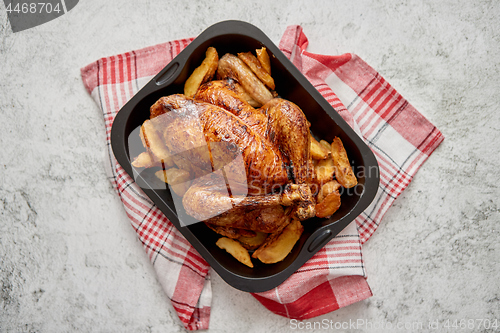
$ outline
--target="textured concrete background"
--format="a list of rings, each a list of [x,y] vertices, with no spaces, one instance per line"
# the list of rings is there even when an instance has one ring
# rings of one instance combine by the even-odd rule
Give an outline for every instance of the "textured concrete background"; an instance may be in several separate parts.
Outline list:
[[[310,52],[336,54],[353,51],[379,71],[393,86],[444,133],[446,139],[418,173],[409,187],[390,209],[378,231],[364,246],[364,257],[374,297],[310,321],[335,320],[343,323],[360,319],[374,323],[423,323],[424,330],[404,328],[395,331],[426,331],[430,320],[439,320],[441,333],[446,320],[488,319],[500,321],[499,249],[500,191],[498,184],[500,110],[500,4],[495,1],[420,1],[416,2],[368,1],[176,1],[86,0],[62,17],[33,29],[13,34],[8,23],[4,5],[0,6],[0,332],[184,332],[181,324],[155,278],[154,273],[104,173],[104,125],[99,111],[82,86],[79,69],[98,58],[174,39],[195,36],[215,22],[227,19],[243,19],[261,28],[277,44],[287,25],[301,24],[310,42]],[[287,332],[293,329],[289,321],[264,309],[252,296],[233,289],[213,273],[213,296],[210,332]],[[347,332],[381,332],[360,326]],[[458,329],[462,332],[484,331],[477,320],[474,329]]]

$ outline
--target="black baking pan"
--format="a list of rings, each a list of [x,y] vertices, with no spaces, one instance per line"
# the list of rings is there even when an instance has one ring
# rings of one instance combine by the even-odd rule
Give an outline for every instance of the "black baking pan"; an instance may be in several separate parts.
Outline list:
[[[119,111],[112,126],[111,139],[112,148],[116,159],[129,175],[134,178],[148,196],[220,276],[230,285],[238,289],[249,292],[262,292],[278,286],[300,267],[330,240],[340,232],[369,206],[376,194],[379,182],[378,164],[371,150],[312,85],[261,30],[248,23],[240,21],[223,21],[208,28],[195,39],[147,84]],[[336,135],[342,140],[358,178],[359,185],[342,193],[342,203],[340,209],[329,218],[313,218],[304,222],[304,232],[290,254],[281,262],[274,264],[264,264],[254,260],[255,268],[250,268],[238,262],[225,251],[218,248],[215,243],[220,236],[210,230],[202,222],[185,226],[179,222],[187,214],[174,207],[173,193],[167,188],[158,186],[154,177],[141,176],[140,170],[135,170],[131,164],[131,159],[138,154],[130,152],[137,149],[129,138],[139,138],[137,130],[145,120],[149,118],[149,109],[160,97],[183,92],[184,83],[193,70],[201,63],[209,46],[215,47],[219,54],[253,51],[265,45],[271,58],[272,74],[276,84],[276,90],[280,97],[294,102],[302,109],[311,125],[311,132],[317,137],[331,142]]]

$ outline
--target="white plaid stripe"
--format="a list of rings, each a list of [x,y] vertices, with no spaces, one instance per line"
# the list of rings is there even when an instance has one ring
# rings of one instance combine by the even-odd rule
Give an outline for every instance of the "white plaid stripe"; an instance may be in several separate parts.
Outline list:
[[[103,82],[105,71],[108,76],[114,74],[116,83],[100,84],[92,91],[91,95],[103,112],[106,130],[106,137],[108,148],[108,156],[112,167],[107,169],[111,171],[110,180],[122,199],[123,204],[131,223],[143,245],[154,266],[160,281],[168,297],[174,302],[173,296],[176,289],[176,282],[183,278],[179,275],[183,266],[188,267],[192,270],[198,272],[206,270],[206,263],[193,252],[191,247],[155,206],[151,201],[116,162],[109,143],[112,123],[117,111],[143,86],[150,80],[151,76],[135,78],[132,72],[127,71],[133,67],[125,62],[132,62],[132,54],[127,54],[104,59],[97,65],[102,67],[97,72],[100,76],[97,82]],[[204,323],[190,323],[193,304],[184,304],[182,311],[178,310],[181,319],[187,327],[191,325],[202,328],[208,325],[208,318],[197,318]],[[207,307],[206,300],[211,294],[209,286],[204,292],[205,302],[201,306]],[[176,43],[175,52],[180,51],[180,44]],[[180,303],[173,306],[178,308]]]

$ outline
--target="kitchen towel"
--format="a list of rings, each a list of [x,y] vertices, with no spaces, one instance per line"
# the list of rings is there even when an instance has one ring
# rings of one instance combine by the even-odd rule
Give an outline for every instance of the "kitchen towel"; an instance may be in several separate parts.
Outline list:
[[[407,186],[419,168],[444,139],[440,131],[403,98],[378,73],[355,54],[322,55],[306,52],[308,41],[300,26],[288,26],[278,46],[348,123],[365,141],[376,155],[380,168],[380,185],[374,201],[357,219],[319,251],[295,273],[278,287],[267,292],[251,294],[265,307],[278,315],[301,320],[321,315],[370,297],[372,293],[366,279],[361,247],[374,233],[386,211]],[[114,117],[124,104],[194,39],[188,38],[160,44],[142,49],[100,59],[81,69],[82,79],[85,87],[103,113],[106,133],[107,154],[106,162],[110,179],[123,204],[129,219],[152,263],[165,293],[183,324],[188,330],[207,329],[209,325],[211,294],[209,266],[152,202],[114,159],[110,143],[110,133]]]

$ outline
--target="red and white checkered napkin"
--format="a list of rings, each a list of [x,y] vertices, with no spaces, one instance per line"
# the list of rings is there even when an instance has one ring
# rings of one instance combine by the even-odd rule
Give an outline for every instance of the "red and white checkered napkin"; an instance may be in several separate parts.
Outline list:
[[[366,281],[366,274],[362,258],[361,246],[375,231],[386,211],[401,192],[406,188],[421,165],[444,139],[440,131],[427,120],[400,95],[373,69],[357,56],[352,54],[329,56],[313,54],[306,51],[308,42],[300,26],[289,26],[278,46],[306,76],[320,92],[365,141],[374,152],[379,162],[381,180],[378,192],[372,204],[340,234],[332,240],[287,280],[278,287],[269,291],[252,295],[267,308],[276,314],[301,320],[317,316],[370,297],[372,293]],[[101,59],[81,69],[84,85],[104,114],[110,171],[110,179],[122,201],[127,214],[153,265],[164,290],[185,327],[190,330],[208,329],[210,312],[211,290],[208,265],[168,220],[115,161],[110,144],[110,132],[113,120],[117,112],[131,97],[193,40],[183,39]]]

